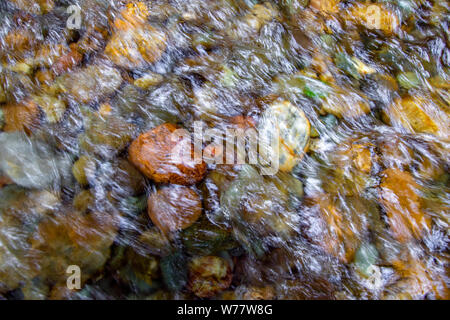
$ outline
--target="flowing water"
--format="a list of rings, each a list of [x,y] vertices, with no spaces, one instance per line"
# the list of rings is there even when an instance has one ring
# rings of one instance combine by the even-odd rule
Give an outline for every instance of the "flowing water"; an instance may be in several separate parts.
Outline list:
[[[304,0],[163,0],[141,1],[109,0],[0,0],[0,298],[17,299],[448,299],[450,198],[449,161],[450,96],[449,91],[450,63],[449,2],[440,0],[380,0],[376,1]],[[251,135],[244,137],[244,149],[236,147],[236,156],[243,153],[242,161],[222,161],[229,150],[220,148],[230,139],[223,134],[233,129],[275,138],[257,149],[258,162],[250,162]],[[187,141],[188,154],[204,154],[199,162],[172,160],[177,141],[169,138],[181,128],[189,136],[200,128],[210,139]]]

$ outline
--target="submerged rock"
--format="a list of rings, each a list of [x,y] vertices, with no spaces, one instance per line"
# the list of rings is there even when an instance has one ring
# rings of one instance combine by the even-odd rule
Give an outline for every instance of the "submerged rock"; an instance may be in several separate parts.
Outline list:
[[[264,148],[265,148],[263,157],[269,162],[273,155],[278,155],[279,159],[279,170],[287,172],[291,171],[296,164],[303,158],[308,146],[310,135],[310,123],[303,111],[286,100],[280,102],[276,102],[269,106],[262,116],[259,125],[259,133],[265,143]]]
[[[11,0],[10,2],[17,8],[33,14],[44,14],[52,10],[54,6],[55,5],[54,0]]]
[[[72,173],[78,183],[82,186],[86,186],[89,184],[89,180],[95,179],[94,178],[95,171],[96,169],[96,165],[94,161],[94,160],[87,156],[81,156],[74,164],[72,167]]]
[[[37,104],[30,100],[27,100],[21,103],[15,104],[7,105],[1,108],[3,114],[3,118],[4,124],[3,129],[5,132],[24,131],[27,133],[33,132],[38,123],[39,117],[40,112]]]
[[[353,94],[346,92],[340,88],[335,88],[335,92],[324,99],[322,106],[321,105],[322,110],[339,118],[351,119],[359,117],[370,112],[370,107],[364,96],[360,96],[356,94]]]
[[[120,195],[138,195],[144,193],[146,184],[144,176],[128,161],[125,159],[120,159],[118,162],[117,169],[113,177],[114,184],[113,189],[113,193]]]
[[[383,114],[383,118],[385,122],[394,125],[399,125],[411,133],[426,133],[435,135],[447,139],[449,131],[450,120],[449,116],[440,110],[432,100],[428,100],[424,97],[418,96],[407,96],[400,99],[396,99]]]
[[[30,77],[25,74],[7,71],[2,71],[4,72],[0,72],[0,102],[9,104],[14,105],[22,103],[27,97],[34,89],[34,85]]]
[[[431,219],[422,211],[421,207],[420,198],[418,192],[418,186],[413,177],[407,172],[396,169],[386,169],[382,174],[384,177],[380,187],[380,196],[383,207],[386,212],[393,235],[397,240],[404,243],[409,241],[414,238],[421,239],[425,232],[431,231]]]
[[[386,8],[383,4],[379,3],[366,3],[357,5],[351,10],[351,14],[350,19],[353,20],[367,28],[377,30],[381,30],[387,35],[391,35],[396,32],[400,24],[398,16],[392,11]]]
[[[149,25],[138,25],[129,29],[116,31],[112,36],[105,49],[105,54],[117,65],[121,67],[131,69],[138,68],[142,68],[160,59],[166,47],[166,36],[162,31]]]
[[[450,56],[448,37],[448,1],[368,0],[261,0],[0,0],[0,299],[448,299],[449,198]],[[70,290],[67,281],[73,264],[81,268],[81,290]],[[72,3],[80,7],[81,25],[72,30],[69,23],[77,15],[67,10]]]
[[[160,83],[163,81],[163,77],[159,74],[151,72],[147,72],[146,74],[139,78],[134,81],[134,85],[142,89],[147,89]]]
[[[375,182],[370,175],[373,169],[377,167],[376,159],[378,160],[375,150],[375,145],[363,140],[350,139],[342,142],[340,146],[330,155],[330,159],[333,165],[329,170],[324,170],[323,181],[324,190],[331,194],[357,195],[362,193],[369,187],[374,186]]]
[[[205,256],[201,257],[196,257],[191,260],[189,264],[189,276],[188,287],[197,297],[204,298],[210,298],[227,289],[231,285],[232,277],[232,271],[228,262],[223,258],[215,256]]]
[[[404,259],[400,259],[393,262],[393,266],[400,276],[400,279],[393,284],[387,287],[383,293],[383,299],[392,300],[413,300],[431,298],[431,299],[448,300],[449,298],[449,293],[448,286],[446,283],[446,272],[441,268],[437,268],[433,262],[428,259],[420,260],[411,256],[409,256]]]
[[[80,63],[82,59],[82,54],[77,51],[74,45],[70,46],[58,43],[44,43],[37,49],[33,61],[33,65],[37,67],[46,68],[50,69],[54,75],[59,75],[71,69]]]
[[[169,187],[165,187],[150,195],[148,202],[148,213],[153,223],[165,234],[189,227],[199,218],[202,212],[202,205],[198,194],[193,190],[187,187],[181,186],[171,186]]]
[[[233,24],[229,26],[226,32],[229,37],[234,40],[250,37],[252,38],[258,34],[262,28],[279,15],[278,9],[269,2],[265,2],[261,4],[259,3],[254,4],[248,13],[242,17],[238,19],[234,19]]]
[[[175,137],[174,132],[178,129],[174,124],[166,123],[140,135],[137,139],[133,141],[129,148],[129,159],[142,173],[156,182],[161,183],[172,183],[184,185],[189,185],[194,184],[202,180],[206,173],[206,164],[202,161],[198,164],[191,156],[194,152],[190,141],[183,143],[183,137]]]
[[[0,189],[0,294],[15,289],[27,282],[30,286],[37,273],[28,254],[30,247],[28,240],[35,230],[36,225],[40,219],[54,212],[58,207],[60,203],[60,199],[53,193],[46,191],[36,190],[30,191],[16,185],[11,185]]]
[[[0,133],[0,170],[4,172],[9,178],[19,185],[29,188],[46,188],[51,186],[55,183],[60,183],[68,177],[67,171],[70,170],[70,163],[66,157],[57,155],[46,145],[36,140],[27,137],[22,133],[16,132],[14,133]]]
[[[54,123],[59,122],[62,118],[66,109],[66,104],[61,100],[55,97],[48,95],[41,95],[39,96],[35,96],[32,98],[33,102],[41,108],[45,112],[46,120],[50,123]]]
[[[184,247],[185,247],[187,252],[191,254],[206,255],[215,254],[221,251],[227,250],[236,247],[237,243],[232,239],[230,231],[226,229],[209,222],[207,218],[201,218],[191,226],[183,231],[181,235]]]
[[[256,31],[260,31],[263,25],[267,23],[277,16],[278,12],[276,8],[269,2],[266,2],[262,4],[255,4],[251,10],[244,18],[245,23],[250,27]]]
[[[262,176],[255,167],[248,165],[243,165],[237,177],[232,182],[220,181],[226,177],[218,178],[216,187],[220,197],[219,202],[220,207],[216,208],[216,212],[209,215],[211,219],[220,223],[230,223],[233,227],[233,235],[248,252],[257,256],[261,254],[263,244],[261,240],[264,236],[267,242],[269,237],[279,240],[291,239],[298,231],[298,217],[295,211],[303,194],[303,187],[301,182],[291,175],[281,171],[275,176]],[[211,193],[210,198],[216,196]],[[211,201],[208,206],[212,205]]]
[[[82,191],[78,193],[74,196],[72,206],[78,211],[82,213],[85,213],[95,208],[95,197],[92,193],[91,190],[82,190]]]
[[[123,8],[118,16],[114,21],[113,25],[115,29],[121,30],[125,30],[144,24],[146,20],[150,14],[150,11],[145,2],[137,2],[133,1],[126,4],[125,8]]]
[[[348,263],[352,261],[357,250],[361,244],[362,240],[368,233],[369,222],[368,220],[369,212],[374,210],[373,206],[367,201],[362,198],[356,197],[348,197],[344,199],[340,199],[326,194],[316,196],[312,200],[312,207],[318,210],[319,216],[319,220],[313,220],[310,227],[309,234],[326,252],[338,258],[341,262]]]
[[[274,287],[270,285],[268,285],[263,287],[255,286],[241,286],[236,289],[237,300],[238,299],[247,300],[274,300],[276,297],[276,292]]]
[[[100,98],[113,94],[122,82],[122,78],[120,72],[116,69],[106,65],[92,65],[71,73],[65,74],[56,80],[57,89],[68,94],[80,103],[88,103]]]
[[[28,53],[28,50],[34,49],[39,42],[35,34],[31,28],[16,27],[12,29],[5,35],[4,39],[4,43],[2,43],[2,47],[5,51],[0,54],[0,56],[6,55],[10,57],[20,58],[24,56]]]
[[[67,277],[66,269],[71,265],[78,265],[82,271],[82,283],[88,280],[93,274],[101,269],[109,257],[110,249],[116,235],[117,229],[117,222],[113,215],[95,212],[87,214],[82,214],[78,212],[70,212],[66,213],[60,212],[54,217],[45,219],[39,223],[39,226],[31,241],[31,248],[29,255],[33,261],[41,278],[43,278],[54,283],[66,283]]]
[[[121,280],[124,280],[137,289],[138,292],[149,292],[154,291],[154,287],[158,287],[158,283],[157,281],[160,276],[159,259],[151,255],[142,255],[131,248],[127,250],[125,257],[128,263],[120,271]]]
[[[80,147],[88,153],[91,153],[102,156],[108,159],[116,155],[120,152],[125,149],[129,142],[131,141],[134,134],[135,126],[121,117],[111,115],[91,114],[86,122],[86,131],[79,135]]]
[[[329,14],[336,13],[339,11],[339,6],[340,0],[311,0],[309,6],[318,10],[323,13]]]
[[[2,85],[0,85],[0,103],[5,103],[6,101],[6,95]]]

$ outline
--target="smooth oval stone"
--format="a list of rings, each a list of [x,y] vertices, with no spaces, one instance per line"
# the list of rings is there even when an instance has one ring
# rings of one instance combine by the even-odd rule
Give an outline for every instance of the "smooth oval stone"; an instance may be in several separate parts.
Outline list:
[[[3,171],[14,183],[27,188],[34,188],[41,189],[51,186],[54,182],[58,182],[61,178],[61,174],[68,161],[59,158],[52,152],[48,146],[42,143],[31,139],[23,133],[17,132],[11,133],[0,133],[0,171]]]
[[[279,170],[286,172],[290,172],[297,163],[301,160],[308,145],[310,136],[310,123],[303,111],[287,101],[278,101],[269,106],[263,114],[259,124],[259,129],[260,137],[269,144],[268,146],[269,150],[264,153],[263,158],[268,158],[278,153],[279,159]],[[275,141],[278,136],[278,143],[271,143]]]

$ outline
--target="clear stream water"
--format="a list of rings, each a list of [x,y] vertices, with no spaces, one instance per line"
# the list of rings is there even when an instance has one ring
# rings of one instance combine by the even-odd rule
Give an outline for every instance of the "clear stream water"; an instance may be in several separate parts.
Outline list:
[[[449,179],[449,87],[450,65],[449,2],[437,0],[383,0],[375,1],[303,0],[168,0],[140,1],[94,0],[0,0],[0,299],[439,299],[448,299],[450,190]],[[258,164],[209,163],[193,169],[186,164],[175,166],[167,159],[171,152],[168,128],[183,128],[192,134],[197,124],[219,133],[238,128],[279,134],[277,148],[271,147],[280,165],[275,175],[262,175]],[[199,147],[214,155],[219,151],[205,142]]]

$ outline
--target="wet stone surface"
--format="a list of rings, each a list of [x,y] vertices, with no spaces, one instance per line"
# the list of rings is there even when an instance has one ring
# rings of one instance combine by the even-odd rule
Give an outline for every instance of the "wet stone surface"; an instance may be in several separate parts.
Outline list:
[[[283,1],[209,0],[72,0],[12,0],[0,2],[0,298],[47,299],[449,299],[449,258],[450,192],[449,159],[450,97],[449,93],[450,57],[447,2],[442,0],[384,1],[296,0]],[[80,288],[67,287],[68,266],[80,267]],[[79,20],[76,12],[67,13],[68,4],[78,5]]]

